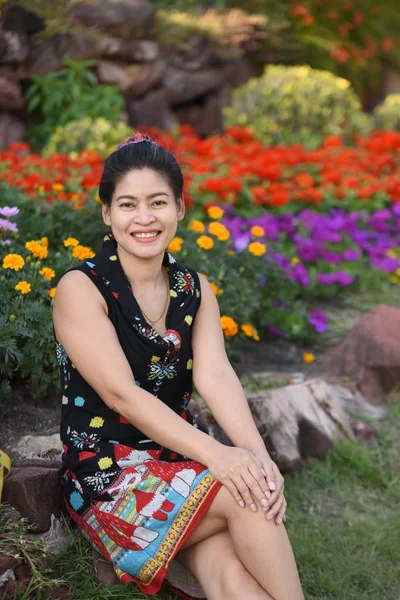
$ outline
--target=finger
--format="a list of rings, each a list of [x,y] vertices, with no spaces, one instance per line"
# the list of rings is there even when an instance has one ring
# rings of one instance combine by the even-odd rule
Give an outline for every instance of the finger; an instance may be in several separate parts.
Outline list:
[[[273,468],[274,463],[271,460],[271,463],[264,462],[263,464],[263,468],[265,473],[265,476],[269,490],[274,491],[277,489],[276,478]]]
[[[281,524],[286,510],[287,504],[287,503],[284,497],[283,500],[283,502],[281,507],[275,519],[275,523],[279,525]]]
[[[284,500],[283,494],[282,494],[275,503],[266,514],[266,518],[267,520],[271,520],[273,518],[278,514]]]
[[[243,478],[241,474],[239,474],[231,478],[232,481],[235,485],[237,489],[244,501],[247,507],[249,507],[253,512],[257,512],[257,508],[253,498],[250,492],[249,486]]]
[[[267,510],[269,506],[269,503],[265,496],[263,489],[260,486],[260,482],[252,475],[250,471],[243,474],[242,477],[245,482],[250,490],[252,495],[258,502],[263,509]],[[263,477],[260,471],[261,482],[263,481]]]
[[[237,504],[243,508],[245,507],[245,502],[239,492],[235,484],[229,479],[228,479],[222,483],[229,491]]]
[[[248,468],[249,472],[256,482],[261,491],[262,496],[260,498],[260,492],[257,491],[256,495],[257,499],[261,502],[263,495],[268,501],[271,495],[262,469],[258,468],[254,465],[250,464]],[[263,506],[268,506],[269,502],[263,504]]]

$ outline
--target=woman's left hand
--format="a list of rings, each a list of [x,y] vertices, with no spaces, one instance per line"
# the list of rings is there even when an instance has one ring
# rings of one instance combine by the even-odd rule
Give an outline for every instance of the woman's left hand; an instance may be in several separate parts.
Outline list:
[[[263,471],[269,488],[271,491],[271,497],[268,499],[269,507],[263,509],[266,514],[266,519],[270,520],[274,518],[276,524],[281,524],[282,521],[286,521],[286,517],[285,513],[287,504],[286,500],[283,494],[284,490],[284,479],[277,466],[266,452],[265,454],[254,454],[260,467]]]

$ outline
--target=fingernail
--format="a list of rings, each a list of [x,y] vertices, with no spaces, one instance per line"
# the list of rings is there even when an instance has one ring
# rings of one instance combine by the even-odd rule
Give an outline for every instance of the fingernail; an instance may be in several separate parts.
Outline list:
[[[253,512],[256,512],[257,510],[257,509],[255,504],[251,504],[251,505],[250,507]]]
[[[281,524],[282,520],[281,518],[278,518],[277,523],[280,524]]]
[[[261,502],[262,506],[268,508],[269,506],[269,504],[267,500],[266,499],[262,499]]]
[[[269,514],[271,515],[267,516],[267,520],[271,520],[272,519],[274,515],[273,514]]]
[[[239,501],[239,504],[243,509],[245,505],[243,501]]]
[[[276,486],[275,482],[271,481],[270,483],[269,481],[269,486],[271,490],[275,490],[276,488]]]

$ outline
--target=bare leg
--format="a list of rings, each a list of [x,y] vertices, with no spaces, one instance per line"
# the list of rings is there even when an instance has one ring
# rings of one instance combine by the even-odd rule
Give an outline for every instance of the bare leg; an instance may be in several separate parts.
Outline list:
[[[208,600],[273,600],[269,594],[265,592],[248,572],[236,555],[229,532],[225,531],[212,536],[178,553],[177,559],[197,577],[205,593]]]
[[[201,522],[182,547],[187,548],[228,528],[236,554],[246,569],[261,587],[266,592],[275,600],[304,600],[294,556],[286,530],[283,524],[277,525],[273,521],[267,521],[263,512],[259,509],[254,513],[247,508],[240,508],[227,489],[223,486],[216,496],[210,508]]]

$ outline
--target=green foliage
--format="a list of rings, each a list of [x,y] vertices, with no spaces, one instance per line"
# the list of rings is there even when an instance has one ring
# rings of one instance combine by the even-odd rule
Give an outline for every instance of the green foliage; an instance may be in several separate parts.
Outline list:
[[[400,94],[391,94],[386,97],[383,103],[382,103],[375,108],[373,115],[375,121],[375,125],[377,129],[395,130],[400,131]]]
[[[133,134],[132,128],[122,122],[113,123],[102,117],[94,118],[86,117],[76,121],[71,121],[65,125],[59,125],[52,134],[42,154],[47,157],[55,153],[62,153],[75,158],[81,151],[86,150],[92,151],[104,157],[108,156],[122,140]]]
[[[28,111],[39,111],[41,118],[40,123],[30,125],[27,136],[30,144],[33,148],[41,147],[46,143],[56,128],[69,122],[87,117],[93,118],[102,117],[114,124],[119,122],[124,106],[124,99],[116,86],[98,84],[97,79],[91,68],[95,65],[95,61],[73,61],[66,58],[64,67],[57,71],[44,75],[34,75],[25,95]]]
[[[224,109],[224,126],[238,125],[251,128],[259,140],[265,144],[282,144],[301,143],[309,147],[317,147],[326,135],[349,135],[355,133],[367,134],[370,128],[368,116],[363,114],[359,100],[350,87],[350,83],[344,79],[336,77],[329,72],[312,69],[308,66],[287,67],[282,65],[266,66],[263,76],[254,78],[234,91],[231,105]]]

